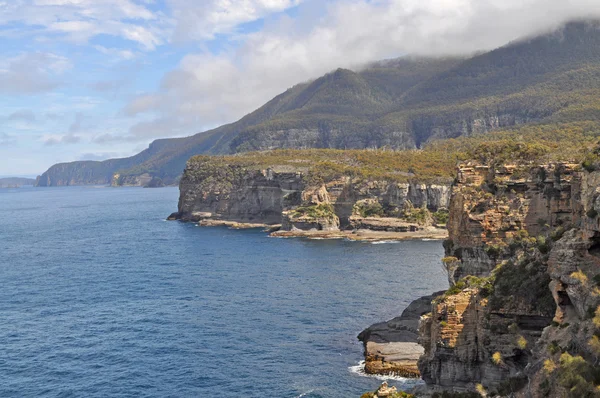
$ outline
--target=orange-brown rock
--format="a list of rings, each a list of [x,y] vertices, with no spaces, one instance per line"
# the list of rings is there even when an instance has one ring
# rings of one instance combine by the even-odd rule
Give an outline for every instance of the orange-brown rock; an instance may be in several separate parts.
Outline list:
[[[546,165],[518,165],[496,166],[464,164],[459,169],[450,204],[449,239],[445,246],[450,283],[457,285],[444,296],[434,301],[431,314],[422,317],[419,341],[426,351],[419,361],[419,368],[427,385],[438,388],[475,390],[478,383],[491,394],[541,397],[550,396],[573,396],[567,381],[559,376],[562,363],[559,357],[563,351],[581,360],[581,369],[593,369],[600,352],[590,345],[594,334],[600,332],[590,319],[600,302],[600,216],[600,172],[588,173],[575,164],[555,163]],[[583,371],[584,382],[577,388],[596,388]]]

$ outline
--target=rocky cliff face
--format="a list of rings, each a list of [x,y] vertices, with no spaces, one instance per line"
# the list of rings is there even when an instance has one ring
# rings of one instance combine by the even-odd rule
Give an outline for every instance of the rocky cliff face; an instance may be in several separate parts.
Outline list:
[[[429,312],[432,299],[444,292],[439,292],[432,295],[419,298],[411,303],[400,316],[386,322],[377,323],[362,331],[357,337],[363,343],[365,359],[365,370],[366,374],[394,375],[405,377],[418,378],[420,375],[417,366],[417,361],[423,353],[423,348],[417,343],[419,320],[421,316]]]
[[[542,166],[494,166],[466,164],[460,168],[450,205],[449,234],[444,262],[449,272],[450,290],[433,301],[431,313],[423,317],[420,326],[420,341],[426,351],[418,363],[422,376],[429,386],[445,389],[478,389],[502,395],[519,394],[523,396],[597,396],[598,369],[595,365],[600,354],[598,341],[600,318],[594,319],[596,309],[600,303],[600,258],[597,254],[600,231],[598,216],[600,189],[600,173],[582,171],[578,165],[559,163]]]
[[[398,229],[431,225],[434,221],[430,213],[447,208],[450,197],[450,186],[432,184],[400,183],[389,180],[368,180],[343,176],[326,181],[312,181],[306,168],[274,167],[265,168],[240,165],[223,165],[205,157],[190,160],[180,183],[180,196],[178,213],[172,217],[190,222],[207,219],[264,224],[282,224],[283,231],[308,230],[331,231],[347,228],[367,228],[371,225],[376,225],[383,230],[394,231]]]
[[[98,168],[98,162],[78,162],[76,163],[66,163],[54,165],[47,171],[37,178],[35,185],[40,187],[61,186],[84,185],[82,184],[93,185],[107,185],[111,183],[112,177],[112,172]]]

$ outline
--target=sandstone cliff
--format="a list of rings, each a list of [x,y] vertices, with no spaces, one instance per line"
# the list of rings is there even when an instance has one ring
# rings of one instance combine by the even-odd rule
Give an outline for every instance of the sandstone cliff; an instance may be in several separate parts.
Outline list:
[[[600,380],[598,371],[600,312],[596,313],[600,300],[600,256],[600,224],[598,218],[600,207],[600,173],[584,171],[578,164],[555,163],[543,166],[525,165],[510,166],[465,164],[460,167],[457,182],[453,189],[448,227],[450,239],[445,244],[447,256],[444,260],[452,288],[433,301],[431,313],[423,317],[420,324],[420,342],[426,351],[419,361],[419,369],[428,386],[439,389],[485,391],[503,396],[515,395],[533,397],[598,397]]]
[[[180,198],[177,212],[172,218],[188,221],[217,220],[261,224],[282,224],[283,231],[336,231],[342,229],[369,229],[394,232],[426,229],[434,224],[444,224],[450,197],[450,187],[441,183],[400,182],[391,177],[368,178],[339,174],[324,176],[315,174],[309,165],[298,164],[270,165],[243,163],[225,162],[223,158],[195,157],[189,161],[180,184]]]
[[[411,303],[400,316],[388,321],[375,324],[364,330],[358,335],[358,339],[363,343],[365,359],[365,374],[393,375],[404,377],[418,378],[420,374],[416,363],[423,352],[423,348],[417,343],[419,318],[431,310],[431,300],[444,292],[439,292],[432,295],[419,298]]]

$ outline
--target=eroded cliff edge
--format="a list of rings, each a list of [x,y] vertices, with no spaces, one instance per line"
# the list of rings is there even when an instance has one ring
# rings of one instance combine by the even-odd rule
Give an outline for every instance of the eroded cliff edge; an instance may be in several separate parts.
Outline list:
[[[180,184],[180,198],[177,212],[169,218],[211,225],[222,223],[241,223],[259,225],[281,225],[280,236],[289,236],[319,234],[334,234],[343,230],[358,231],[377,231],[381,233],[404,233],[445,234],[443,228],[447,220],[447,209],[450,198],[450,182],[447,177],[422,182],[409,173],[392,170],[388,173],[384,171],[374,175],[361,172],[366,165],[357,164],[358,160],[347,155],[333,162],[316,162],[312,159],[277,159],[262,154],[259,162],[254,158],[197,156],[189,160]]]
[[[419,369],[427,385],[434,390],[467,390],[492,395],[534,397],[599,397],[600,319],[600,253],[600,172],[582,168],[580,164],[556,163],[539,166],[530,164],[510,165],[466,163],[460,167],[452,195],[444,262],[448,270],[451,289],[433,301],[431,313],[421,318],[419,340],[426,351],[419,361]]]

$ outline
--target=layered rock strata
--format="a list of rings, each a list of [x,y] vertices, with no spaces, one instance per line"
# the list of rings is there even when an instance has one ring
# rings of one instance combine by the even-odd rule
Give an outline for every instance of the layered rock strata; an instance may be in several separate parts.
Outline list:
[[[180,184],[180,197],[178,209],[170,218],[186,221],[209,223],[229,222],[274,225],[281,224],[281,234],[324,233],[334,234],[343,230],[357,231],[362,230],[378,231],[383,233],[416,232],[435,235],[436,220],[430,214],[443,211],[448,207],[450,196],[450,187],[445,185],[410,183],[401,183],[390,180],[368,180],[343,176],[326,181],[312,182],[306,169],[293,170],[288,167],[277,167],[263,168],[252,166],[216,164],[205,158],[201,160],[190,159]]]
[[[461,166],[451,200],[445,262],[452,287],[443,295],[433,300],[431,313],[423,316],[419,328],[419,340],[425,351],[419,362],[419,369],[428,386],[438,389],[483,391],[501,396],[554,397],[598,396],[599,373],[596,364],[600,354],[600,311],[596,314],[600,299],[600,249],[600,224],[598,218],[600,207],[600,172],[588,172],[573,164],[556,163],[547,165],[496,166],[465,164]]]
[[[403,311],[402,315],[389,321],[375,324],[364,330],[358,335],[358,339],[363,343],[365,359],[365,372],[369,374],[392,375],[404,377],[418,378],[420,374],[417,366],[417,361],[424,351],[422,347],[417,343],[418,335],[418,326],[420,317],[430,311],[432,299],[444,292],[439,292],[433,295],[422,297],[414,301]]]

